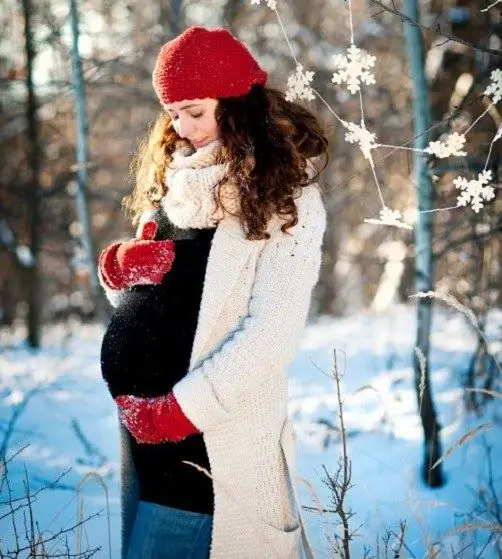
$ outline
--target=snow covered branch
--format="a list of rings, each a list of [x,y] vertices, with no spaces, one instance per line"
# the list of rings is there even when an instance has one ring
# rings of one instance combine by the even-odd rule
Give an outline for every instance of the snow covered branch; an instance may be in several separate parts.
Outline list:
[[[477,45],[445,31],[441,27],[439,24],[434,27],[430,27],[422,24],[410,18],[400,11],[395,8],[395,5],[389,6],[378,0],[370,0],[370,2],[383,10],[401,18],[402,21],[426,31],[434,32],[452,41],[477,50],[483,52],[495,55],[499,58],[501,57],[500,51]]]

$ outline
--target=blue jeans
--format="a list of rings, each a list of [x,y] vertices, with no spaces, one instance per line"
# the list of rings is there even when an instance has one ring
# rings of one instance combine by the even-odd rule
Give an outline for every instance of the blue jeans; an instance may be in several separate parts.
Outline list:
[[[127,559],[205,559],[209,557],[212,529],[212,516],[168,507],[140,500],[130,542]]]

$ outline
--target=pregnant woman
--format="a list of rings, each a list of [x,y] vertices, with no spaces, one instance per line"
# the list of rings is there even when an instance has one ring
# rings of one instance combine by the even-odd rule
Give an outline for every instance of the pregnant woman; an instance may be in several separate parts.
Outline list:
[[[99,256],[100,280],[115,310],[102,341],[102,374],[118,407],[121,426],[122,558],[147,558],[289,558],[312,557],[295,492],[295,454],[293,432],[288,420],[286,367],[292,359],[307,316],[312,290],[318,278],[326,216],[317,182],[317,159],[326,159],[327,138],[315,116],[301,105],[286,101],[283,93],[266,86],[267,75],[244,45],[223,28],[191,27],[161,48],[153,74],[153,85],[163,110],[135,160],[136,185],[125,204],[138,228],[135,239],[110,244]]]

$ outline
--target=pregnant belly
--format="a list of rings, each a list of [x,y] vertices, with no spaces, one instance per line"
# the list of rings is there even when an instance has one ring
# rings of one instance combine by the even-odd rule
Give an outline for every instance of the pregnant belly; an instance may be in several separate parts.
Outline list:
[[[180,324],[181,319],[178,315],[176,301],[168,305],[161,289],[147,288],[128,293],[126,299],[113,315],[102,340],[101,351],[101,364],[102,374],[113,397],[122,394],[131,394],[143,397],[150,397],[168,393],[174,385],[188,370],[191,344],[186,331]]]

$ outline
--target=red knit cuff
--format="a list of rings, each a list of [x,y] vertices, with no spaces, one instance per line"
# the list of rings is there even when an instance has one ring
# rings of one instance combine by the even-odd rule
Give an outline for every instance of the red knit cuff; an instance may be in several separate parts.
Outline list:
[[[101,252],[99,260],[99,269],[104,283],[111,289],[117,290],[124,289],[128,286],[119,270],[116,255],[121,243],[114,243]]]
[[[200,433],[200,432],[184,413],[173,392],[170,392],[167,396],[166,401],[169,411],[169,420],[168,427],[170,440],[180,440],[190,435]]]

